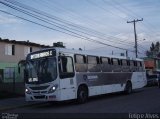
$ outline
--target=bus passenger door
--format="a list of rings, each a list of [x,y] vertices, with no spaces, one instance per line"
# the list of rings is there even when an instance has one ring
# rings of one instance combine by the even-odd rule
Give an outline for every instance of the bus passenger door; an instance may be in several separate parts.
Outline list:
[[[74,81],[75,72],[74,71],[73,58],[70,56],[59,56],[59,69],[60,85],[61,99],[63,100],[74,99],[76,95],[75,94],[75,86],[76,88],[75,84],[76,84]]]

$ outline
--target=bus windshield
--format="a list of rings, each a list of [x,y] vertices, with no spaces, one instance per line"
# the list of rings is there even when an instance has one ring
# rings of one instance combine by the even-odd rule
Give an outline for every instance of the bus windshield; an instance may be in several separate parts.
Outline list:
[[[27,61],[26,69],[25,73],[26,73],[25,79],[26,83],[33,84],[38,84],[50,82],[56,79],[57,77],[57,70],[56,57],[49,58],[45,57],[47,58],[41,58]]]

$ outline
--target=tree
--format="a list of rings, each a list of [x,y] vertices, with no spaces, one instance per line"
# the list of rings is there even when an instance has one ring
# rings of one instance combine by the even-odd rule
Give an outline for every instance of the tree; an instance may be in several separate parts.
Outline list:
[[[155,49],[156,52],[159,52],[160,47],[160,43],[158,42],[156,42]]]
[[[155,47],[154,43],[152,42],[150,49],[151,52],[154,51]]]
[[[160,45],[159,41],[154,44],[153,41],[150,48],[150,51],[147,51],[146,54],[148,57],[156,57],[159,53],[160,49]]]

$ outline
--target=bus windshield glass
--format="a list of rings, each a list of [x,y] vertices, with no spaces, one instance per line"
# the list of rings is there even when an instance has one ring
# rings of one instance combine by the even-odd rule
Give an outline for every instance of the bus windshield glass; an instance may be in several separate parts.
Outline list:
[[[28,60],[27,62],[25,74],[26,74],[25,79],[26,83],[33,84],[40,84],[50,82],[56,79],[57,77],[57,68],[56,57],[44,57],[46,58],[41,58],[32,60]]]

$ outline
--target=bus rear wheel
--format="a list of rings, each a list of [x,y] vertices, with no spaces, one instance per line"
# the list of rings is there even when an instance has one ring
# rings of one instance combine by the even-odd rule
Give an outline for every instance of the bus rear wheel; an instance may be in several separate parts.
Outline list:
[[[82,86],[80,86],[77,92],[77,99],[78,103],[82,104],[83,103],[87,102],[88,98],[88,91],[86,87]]]
[[[127,82],[125,89],[125,94],[129,94],[132,93],[132,86],[131,82]]]

